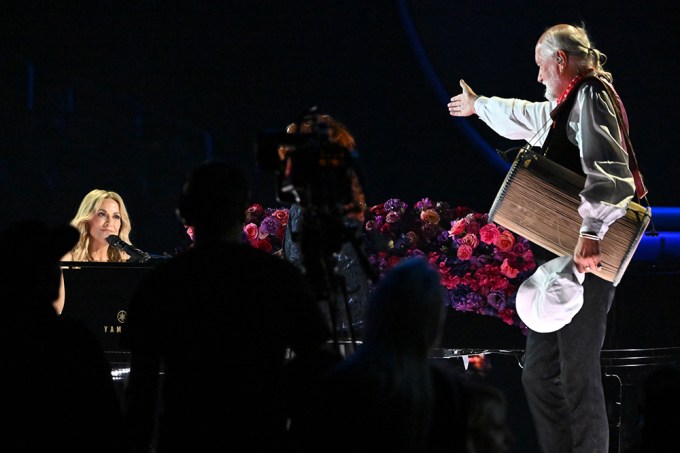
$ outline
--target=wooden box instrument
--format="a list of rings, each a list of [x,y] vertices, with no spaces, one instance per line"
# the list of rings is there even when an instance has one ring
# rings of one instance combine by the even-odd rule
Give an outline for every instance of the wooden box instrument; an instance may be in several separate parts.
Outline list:
[[[489,219],[536,244],[560,256],[572,255],[578,240],[582,219],[577,211],[581,201],[579,195],[584,186],[585,177],[569,170],[543,156],[525,148],[519,152],[504,181],[489,212]],[[600,245],[602,270],[597,272],[598,276],[617,285],[620,281],[651,219],[651,209],[643,207],[635,202],[631,202],[625,215],[611,225]]]

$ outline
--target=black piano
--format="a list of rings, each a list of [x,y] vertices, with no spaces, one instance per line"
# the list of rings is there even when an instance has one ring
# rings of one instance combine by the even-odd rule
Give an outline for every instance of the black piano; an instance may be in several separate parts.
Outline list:
[[[144,274],[153,268],[156,264],[140,263],[65,262],[61,266],[64,277],[66,296],[62,316],[76,318],[84,322],[99,340],[104,351],[112,365],[114,377],[118,377],[128,366],[128,352],[122,349],[119,343],[120,335],[125,328],[129,300]]]

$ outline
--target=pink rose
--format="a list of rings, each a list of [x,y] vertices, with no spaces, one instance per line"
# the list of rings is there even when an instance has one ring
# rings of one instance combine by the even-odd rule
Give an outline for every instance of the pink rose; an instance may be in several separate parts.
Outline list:
[[[488,223],[481,228],[479,233],[481,241],[487,244],[494,244],[500,235],[500,231],[494,223]]]
[[[436,210],[432,209],[425,209],[427,210],[423,210],[420,214],[420,219],[424,221],[424,222],[428,224],[432,224],[437,225],[440,221],[440,217]]]
[[[509,263],[507,258],[506,258],[501,265],[500,269],[502,274],[511,279],[515,278],[519,274],[519,270],[512,267]]]
[[[470,259],[472,257],[473,253],[473,249],[470,245],[466,244],[461,244],[463,245],[460,245],[457,251],[457,258],[461,260],[466,261]]]
[[[495,243],[495,245],[500,251],[504,252],[508,252],[512,250],[514,246],[515,242],[515,238],[513,234],[509,231],[505,229],[500,235]]]
[[[467,224],[467,222],[464,218],[459,220],[451,222],[451,228],[448,233],[450,237],[454,237],[464,232]]]
[[[461,243],[466,244],[472,247],[473,251],[479,244],[479,240],[475,234],[466,234],[463,238],[458,241]]]
[[[264,214],[264,209],[262,205],[255,203],[246,209],[246,223],[258,223],[263,218]]]
[[[284,227],[287,225],[289,217],[289,211],[285,209],[278,209],[272,213],[272,216],[278,219],[282,226]]]
[[[450,270],[450,267],[445,264],[447,263],[443,262],[435,263],[430,260],[431,265],[432,264],[436,264],[440,273],[440,274],[445,275],[449,274]]]
[[[248,241],[252,243],[258,236],[259,233],[257,225],[254,223],[248,223],[248,224],[244,226],[243,230],[245,233]]]

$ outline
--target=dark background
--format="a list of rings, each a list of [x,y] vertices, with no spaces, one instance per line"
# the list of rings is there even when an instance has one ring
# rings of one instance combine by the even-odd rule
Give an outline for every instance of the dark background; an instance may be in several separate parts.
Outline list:
[[[521,145],[498,137],[474,117],[459,119],[450,118],[445,103],[459,91],[458,80],[462,77],[480,94],[543,100],[534,59],[534,44],[545,28],[558,23],[585,23],[595,46],[609,57],[606,65],[627,108],[635,150],[650,191],[651,206],[680,206],[677,185],[680,156],[675,142],[678,128],[678,14],[670,1],[373,0],[365,1],[137,1],[37,2],[2,2],[0,21],[0,225],[25,217],[39,217],[51,223],[70,221],[85,193],[96,187],[121,193],[132,219],[132,242],[151,253],[171,252],[187,239],[173,212],[184,177],[193,166],[210,157],[234,159],[249,169],[253,184],[253,200],[268,206],[276,205],[274,175],[257,167],[254,150],[257,134],[264,129],[282,129],[314,105],[347,124],[356,137],[367,182],[369,205],[397,197],[411,204],[424,197],[487,212],[505,175],[505,168],[492,150]],[[521,396],[520,371],[513,359],[500,357],[489,379],[497,379],[511,401],[512,423],[518,435],[520,451],[535,451],[529,416]]]
[[[456,120],[447,114],[447,98],[459,92],[458,79],[463,78],[480,94],[542,100],[543,88],[536,80],[533,45],[546,27],[562,22],[586,24],[596,47],[609,56],[607,66],[626,105],[631,125],[631,136],[650,191],[649,200],[653,206],[680,206],[675,185],[680,157],[675,142],[678,119],[678,63],[674,53],[678,40],[678,14],[671,10],[671,2],[468,0],[408,1],[281,1],[180,1],[82,2],[82,6],[69,2],[4,3],[0,29],[0,223],[31,215],[53,222],[70,221],[84,195],[93,188],[113,189],[123,196],[133,221],[132,240],[139,248],[156,253],[170,251],[186,239],[173,211],[186,171],[208,157],[225,157],[239,161],[251,171],[254,201],[273,207],[276,186],[273,175],[256,167],[254,148],[257,133],[265,129],[282,129],[314,105],[347,124],[356,137],[367,181],[369,205],[396,197],[412,204],[424,196],[487,212],[504,177],[504,167],[492,151],[521,144],[501,139],[474,117]]]

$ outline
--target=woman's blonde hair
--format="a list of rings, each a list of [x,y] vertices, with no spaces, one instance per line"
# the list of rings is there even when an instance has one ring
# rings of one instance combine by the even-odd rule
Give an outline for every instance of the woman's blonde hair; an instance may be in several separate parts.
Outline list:
[[[80,236],[78,243],[75,245],[71,252],[74,261],[92,261],[92,257],[89,254],[89,244],[90,240],[89,229],[89,223],[101,207],[105,199],[110,199],[118,203],[121,220],[120,230],[117,235],[125,242],[130,243],[130,239],[131,225],[128,213],[122,198],[118,193],[100,189],[94,189],[87,194],[82,200],[75,216],[69,223],[78,229]],[[109,262],[119,262],[126,261],[127,258],[121,249],[113,247],[109,247],[107,254]]]

